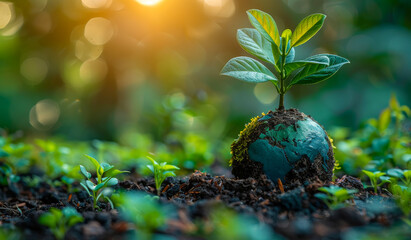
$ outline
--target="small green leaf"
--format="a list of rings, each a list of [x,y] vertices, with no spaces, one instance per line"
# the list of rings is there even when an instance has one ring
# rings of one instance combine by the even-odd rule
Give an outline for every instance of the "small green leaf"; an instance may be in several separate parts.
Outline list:
[[[162,169],[167,171],[168,170],[178,170],[181,168],[176,167],[178,166],[170,165],[164,165]]]
[[[89,180],[87,180],[86,183],[87,186],[90,190],[95,191],[96,186],[95,185],[94,183]]]
[[[91,178],[91,173],[88,172],[84,166],[80,165],[80,170],[83,175],[88,179]]]
[[[100,165],[98,161],[94,158],[88,155],[84,155],[92,162],[96,169],[97,171],[100,167]]]
[[[297,84],[312,84],[320,82],[326,80],[332,76],[345,64],[350,62],[346,59],[337,55],[325,54],[320,54],[312,57],[325,56],[329,58],[329,66],[327,66],[316,64],[308,64],[302,69],[297,74],[291,81],[290,86]]]
[[[80,183],[80,184],[87,192],[89,196],[93,196],[92,195],[89,190],[87,186],[83,183]]]
[[[145,156],[152,162],[153,165],[159,165],[154,159],[149,156]]]
[[[385,131],[388,127],[390,123],[391,119],[391,109],[389,108],[385,108],[381,113],[378,120],[378,130],[381,132]]]
[[[260,10],[254,9],[252,9],[247,11],[248,16],[251,23],[265,38],[272,42],[276,44],[277,48],[280,44],[280,37],[278,29],[276,23],[272,17],[272,16]]]
[[[226,65],[222,68],[221,74],[224,75],[229,76],[248,82],[258,83],[270,81],[277,81],[277,79],[271,71],[262,64],[255,60],[251,58],[247,57],[237,57],[228,61]]]
[[[272,51],[271,43],[262,36],[257,30],[253,29],[239,29],[237,33],[237,39],[241,47],[247,52],[263,61],[265,61],[275,65],[275,60]]]
[[[293,48],[292,47],[289,53],[286,57],[286,64],[289,63],[293,62],[295,57],[295,49]]]
[[[303,19],[297,26],[291,37],[291,46],[294,47],[298,46],[306,42],[316,34],[321,28],[323,24],[326,17],[326,15],[322,14],[312,14]]]
[[[290,45],[289,41],[291,37],[292,33],[293,32],[289,29],[287,29],[283,31],[281,38],[281,52],[283,53],[287,53],[290,47]]]
[[[152,165],[147,165],[147,166],[151,171],[151,172],[155,173],[154,168],[154,166]]]
[[[104,174],[105,177],[113,177],[118,175],[119,174],[125,173],[129,173],[129,171],[123,171],[116,169],[112,168],[110,169],[106,172]]]
[[[58,221],[53,214],[49,213],[44,213],[46,214],[41,215],[38,220],[39,223],[50,228],[55,228],[57,221]]]
[[[92,191],[97,191],[104,187],[110,180],[109,178],[108,180],[101,183],[95,186],[94,190]]]
[[[392,94],[391,98],[390,99],[389,105],[392,110],[397,111],[400,109],[400,104],[399,104],[397,99],[395,95],[396,94]]]
[[[173,172],[171,171],[167,171],[162,174],[166,177],[173,177],[177,175]]]
[[[107,186],[113,186],[118,184],[119,182],[117,178],[113,178],[111,179],[107,182]]]
[[[101,167],[102,167],[104,172],[105,172],[113,168],[114,166],[107,163],[101,163]]]

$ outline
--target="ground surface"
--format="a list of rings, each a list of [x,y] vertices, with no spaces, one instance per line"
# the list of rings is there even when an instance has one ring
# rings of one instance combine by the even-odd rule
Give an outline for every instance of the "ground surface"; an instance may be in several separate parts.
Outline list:
[[[411,234],[411,230],[403,227],[396,227],[401,221],[401,213],[395,206],[391,198],[383,193],[376,196],[370,189],[363,189],[361,182],[354,178],[345,176],[334,183],[347,188],[354,188],[359,190],[352,202],[352,206],[333,211],[328,210],[325,204],[314,196],[318,188],[325,185],[320,180],[307,182],[302,186],[287,186],[283,194],[280,189],[264,176],[259,179],[250,178],[241,180],[219,176],[213,177],[205,173],[196,172],[191,175],[183,178],[168,178],[163,184],[164,190],[159,202],[175,205],[177,216],[168,222],[167,227],[158,233],[181,239],[204,239],[199,232],[197,222],[209,218],[210,210],[213,206],[222,204],[240,213],[250,215],[271,227],[277,234],[288,239],[353,239],[364,233],[373,232],[377,235],[389,232],[391,239],[407,239],[407,234]],[[117,211],[112,209],[105,203],[100,204],[102,211],[96,212],[92,211],[92,201],[83,190],[70,195],[64,187],[53,188],[46,183],[42,183],[36,188],[30,188],[21,184],[17,185],[19,195],[3,187],[0,192],[0,225],[7,227],[15,226],[21,229],[26,239],[54,239],[50,231],[37,223],[37,218],[51,207],[61,208],[65,206],[73,206],[82,214],[85,219],[84,223],[77,224],[69,232],[65,239],[126,239],[130,231],[129,225],[121,219]],[[120,182],[116,189],[128,191],[142,191],[155,194],[155,185],[153,179],[141,178],[129,178],[128,180]]]

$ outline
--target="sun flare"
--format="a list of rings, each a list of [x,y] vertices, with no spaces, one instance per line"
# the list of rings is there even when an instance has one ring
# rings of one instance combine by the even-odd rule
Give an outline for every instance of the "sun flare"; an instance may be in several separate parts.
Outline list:
[[[149,6],[153,6],[163,1],[164,0],[135,0],[139,3],[143,5]]]

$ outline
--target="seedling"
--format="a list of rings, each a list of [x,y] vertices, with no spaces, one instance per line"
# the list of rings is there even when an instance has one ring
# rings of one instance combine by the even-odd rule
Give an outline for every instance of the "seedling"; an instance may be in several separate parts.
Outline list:
[[[321,54],[312,56],[303,60],[295,60],[295,47],[302,45],[315,35],[321,28],[326,17],[324,14],[313,14],[308,16],[301,21],[293,32],[289,29],[284,30],[280,36],[276,23],[270,15],[262,11],[255,9],[247,11],[248,16],[251,23],[256,29],[239,29],[237,33],[237,39],[241,47],[247,52],[261,60],[274,66],[275,71],[271,72],[268,68],[259,62],[249,57],[237,57],[228,61],[221,71],[222,75],[230,76],[247,82],[260,83],[269,81],[272,82],[280,96],[279,105],[279,110],[284,110],[284,95],[293,85],[300,84],[314,84],[326,80],[335,74],[344,64],[349,63],[347,59],[336,55],[328,54]]]
[[[42,215],[38,220],[40,224],[47,226],[58,240],[62,240],[69,229],[76,224],[84,221],[84,219],[74,208],[70,207],[66,207],[61,210],[55,208],[51,208],[49,212]]]
[[[354,196],[351,195],[357,192],[357,190],[355,189],[347,189],[340,187],[332,185],[329,187],[322,187],[318,189],[320,191],[324,193],[316,193],[315,196],[316,197],[324,201],[329,208],[334,210],[342,207],[346,206],[346,200],[350,199]]]
[[[95,159],[92,156],[84,155],[92,162],[96,169],[97,178],[95,178],[95,184],[91,179],[92,175],[88,172],[84,166],[80,165],[80,170],[83,175],[88,179],[81,183],[81,185],[93,199],[93,209],[98,208],[97,203],[99,199],[103,196],[110,204],[112,208],[114,208],[113,204],[110,198],[111,191],[108,187],[118,184],[118,179],[113,177],[119,174],[130,172],[128,171],[121,171],[113,167],[115,166],[105,163],[100,163]]]
[[[20,179],[21,178],[13,173],[13,169],[7,164],[3,163],[0,163],[0,186],[6,186],[11,190],[17,194],[19,192],[17,186],[15,185]]]
[[[177,175],[174,172],[174,170],[178,170],[181,169],[176,166],[167,164],[166,162],[158,163],[152,158],[148,156],[146,157],[151,161],[152,165],[147,165],[147,166],[154,174],[155,183],[156,185],[157,195],[160,196],[161,192],[161,186],[164,180],[168,177],[173,177]]]
[[[385,183],[390,182],[389,177],[385,176],[384,177],[385,173],[378,171],[372,172],[364,170],[361,170],[369,177],[372,187],[374,188],[374,192],[377,193],[378,193],[378,187],[379,187]],[[380,181],[382,182],[378,183],[380,179]]]

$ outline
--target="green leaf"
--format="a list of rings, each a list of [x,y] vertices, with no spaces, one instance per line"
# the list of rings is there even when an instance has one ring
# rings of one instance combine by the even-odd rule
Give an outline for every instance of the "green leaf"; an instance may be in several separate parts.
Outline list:
[[[148,168],[154,173],[155,173],[154,166],[152,165],[147,165]]]
[[[92,195],[89,190],[87,186],[83,183],[80,183],[81,186],[86,190],[90,197],[91,195],[92,197]]]
[[[248,16],[251,23],[265,38],[272,42],[276,44],[277,48],[280,44],[280,37],[278,29],[276,23],[272,17],[268,14],[260,10],[254,9],[252,9],[247,11]]]
[[[113,186],[118,184],[119,182],[117,178],[112,178],[107,182],[107,186]]]
[[[293,48],[292,47],[289,53],[286,57],[286,64],[289,63],[293,62],[295,57],[295,49]]]
[[[54,228],[55,227],[58,220],[56,218],[53,214],[49,213],[45,213],[39,217],[38,222],[42,225],[46,226],[50,228]]]
[[[67,226],[70,227],[75,225],[76,224],[84,221],[84,218],[81,216],[77,215],[72,217],[68,220]]]
[[[303,19],[297,26],[291,37],[291,46],[294,47],[298,46],[306,42],[316,34],[321,28],[323,24],[326,17],[326,15],[322,14],[312,14]]]
[[[88,155],[84,155],[92,162],[96,169],[98,172],[98,170],[100,167],[100,165],[98,161],[94,158]]]
[[[123,171],[116,169],[112,168],[110,169],[106,172],[104,174],[105,177],[113,177],[119,174],[125,173],[129,173],[129,171]]]
[[[221,71],[221,75],[229,76],[248,82],[258,83],[270,81],[277,81],[277,79],[271,71],[262,64],[255,60],[251,58],[247,57],[237,57],[228,61]]]
[[[391,109],[389,108],[385,108],[381,113],[378,120],[378,128],[380,132],[381,132],[387,129],[390,123],[391,119]]]
[[[364,173],[371,179],[375,178],[375,174],[372,172],[366,170],[362,170],[363,174]]]
[[[90,190],[95,191],[96,186],[95,185],[94,183],[89,180],[87,180],[86,183],[87,186]]]
[[[320,82],[326,80],[332,76],[345,64],[350,62],[346,59],[337,55],[325,54],[320,54],[312,57],[325,56],[329,58],[329,66],[326,66],[318,64],[308,64],[302,69],[297,74],[291,81],[290,86],[297,84],[312,84]]]
[[[153,165],[159,165],[154,159],[149,156],[145,156],[152,162]]]
[[[281,52],[283,53],[287,53],[289,49],[290,46],[289,41],[291,37],[292,33],[293,32],[289,29],[287,29],[283,31],[281,38]]]
[[[164,165],[162,169],[167,171],[168,170],[178,170],[181,168],[176,167],[178,166],[170,165]]]
[[[177,175],[173,172],[171,171],[167,171],[163,173],[163,176],[168,177],[173,177]]]
[[[107,163],[101,163],[101,167],[102,167],[104,172],[105,172],[113,168],[114,166]]]
[[[304,60],[299,61],[295,61],[290,63],[285,64],[284,68],[286,72],[286,76],[290,75],[291,73],[297,69],[305,66],[308,64],[314,64],[321,65],[325,65],[325,67],[329,65],[329,58],[325,56],[320,56],[316,55],[316,56],[311,57]]]
[[[239,29],[237,32],[237,39],[241,47],[247,52],[263,61],[271,63],[275,65],[276,62],[273,55],[272,50],[271,43],[262,36],[257,30],[253,29]]]
[[[88,179],[91,177],[91,173],[88,172],[84,166],[80,165],[80,170],[83,175]]]
[[[94,190],[92,191],[97,191],[104,187],[111,179],[108,179],[108,180],[101,183],[95,186]]]
[[[387,172],[388,175],[392,177],[399,178],[405,177],[404,176],[403,170],[396,168],[393,169],[389,169]]]
[[[391,96],[389,104],[390,108],[394,110],[394,111],[398,111],[400,108],[400,104],[399,104],[397,99],[395,95],[396,94],[392,94],[392,96]]]

